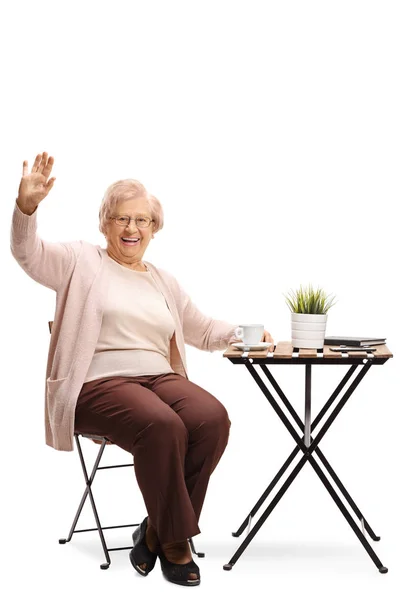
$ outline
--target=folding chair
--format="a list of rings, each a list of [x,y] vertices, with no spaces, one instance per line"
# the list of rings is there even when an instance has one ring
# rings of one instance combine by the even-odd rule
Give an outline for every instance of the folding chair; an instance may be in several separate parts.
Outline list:
[[[106,466],[100,467],[99,465],[106,445],[115,445],[104,436],[82,433],[83,432],[74,434],[82,468],[86,485],[69,533],[68,537],[59,539],[59,544],[64,544],[70,541],[74,533],[81,533],[91,531],[98,531],[105,556],[106,562],[101,564],[100,568],[104,570],[108,569],[111,563],[109,552],[120,550],[130,550],[133,546],[128,546],[111,548],[107,547],[103,532],[105,529],[111,529],[129,527],[138,527],[140,523],[104,527],[101,525],[92,490],[92,484],[97,471],[99,470],[134,466],[133,459],[131,463]],[[90,439],[97,444],[101,444],[99,451],[94,463],[90,477],[88,475],[85,462],[82,451],[79,436]],[[77,530],[76,526],[86,500],[89,495],[96,524],[96,528],[83,529]],[[192,537],[188,539],[192,553],[197,555],[200,558],[205,557],[204,553],[196,551],[193,542]],[[53,322],[49,320],[49,324],[50,334]]]

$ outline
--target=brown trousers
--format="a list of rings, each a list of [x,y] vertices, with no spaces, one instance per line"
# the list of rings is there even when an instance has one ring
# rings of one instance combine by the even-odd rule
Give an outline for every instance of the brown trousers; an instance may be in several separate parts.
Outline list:
[[[75,432],[102,435],[133,455],[136,478],[152,523],[162,544],[186,539],[200,533],[198,523],[210,476],[217,465],[227,445],[231,423],[226,410],[222,403],[204,389],[177,373],[128,377],[109,377],[87,382],[82,386],[75,410]]]

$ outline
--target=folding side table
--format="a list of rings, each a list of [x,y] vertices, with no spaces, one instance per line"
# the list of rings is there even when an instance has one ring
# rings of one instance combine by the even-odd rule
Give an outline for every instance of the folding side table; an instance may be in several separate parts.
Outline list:
[[[359,351],[333,352],[327,346],[319,350],[299,349],[294,347],[288,342],[279,342],[273,352],[267,350],[242,352],[231,345],[223,355],[234,364],[244,364],[295,441],[296,446],[244,520],[233,536],[240,537],[247,525],[247,535],[228,563],[222,567],[230,571],[306,463],[309,462],[378,569],[380,573],[387,573],[388,569],[383,565],[366,538],[365,531],[374,542],[380,539],[374,532],[364,516],[338,477],[319,447],[320,442],[337,416],[361,381],[373,365],[382,365],[393,356],[386,345],[376,346],[376,352]],[[349,369],[313,421],[311,423],[311,375],[313,365],[348,365]],[[267,365],[305,365],[305,417],[303,422],[277,383]],[[292,470],[271,502],[251,529],[251,521],[300,451],[304,454]],[[263,382],[255,368],[256,363],[260,365],[271,386],[279,397],[302,433],[298,434],[295,428],[273,396],[267,385]],[[315,456],[318,458],[360,522],[360,527],[358,525],[318,463]],[[322,420],[329,409],[335,402],[354,374],[353,380],[321,427],[318,433],[313,438],[311,433]]]

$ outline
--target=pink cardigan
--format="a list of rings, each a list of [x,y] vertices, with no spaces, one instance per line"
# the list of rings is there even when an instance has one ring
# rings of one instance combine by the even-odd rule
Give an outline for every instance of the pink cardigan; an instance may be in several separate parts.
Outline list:
[[[45,396],[45,436],[46,444],[58,450],[73,451],[75,406],[93,355],[100,330],[102,318],[102,306],[101,275],[104,265],[100,247],[83,241],[56,243],[44,241],[37,234],[37,210],[30,216],[23,214],[16,203],[12,218],[11,239],[11,252],[24,271],[34,280],[56,292],[56,307],[49,348],[46,373]],[[223,350],[235,339],[234,330],[237,326],[221,320],[216,320],[202,314],[172,275],[148,262],[143,261],[150,271],[159,289],[164,296],[175,323],[176,328],[170,343],[170,364],[174,371],[188,379],[185,350],[185,343],[205,351]]]

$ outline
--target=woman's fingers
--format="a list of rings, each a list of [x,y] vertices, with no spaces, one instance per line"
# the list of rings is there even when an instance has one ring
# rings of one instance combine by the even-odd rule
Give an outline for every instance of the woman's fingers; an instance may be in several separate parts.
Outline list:
[[[44,152],[38,154],[35,159],[31,172],[34,173],[38,172],[43,174],[47,179],[51,173],[52,167],[54,163],[54,159],[52,156],[48,157],[48,152]],[[23,163],[23,176],[28,175],[28,162],[26,159]]]
[[[40,153],[36,156],[34,164],[31,172],[43,172],[44,168],[45,168],[47,163],[48,153],[46,152],[42,152],[44,153]]]
[[[270,333],[266,330],[264,330],[263,341],[268,342],[270,342],[272,344],[274,343],[273,339]]]
[[[43,152],[40,163],[37,170],[38,172],[43,173],[44,170],[47,164],[48,153],[47,152]]]
[[[47,163],[44,167],[42,172],[43,174],[46,178],[47,179],[51,172],[53,164],[54,164],[54,158],[51,156],[50,156]]]
[[[40,164],[42,158],[42,154],[39,153],[36,157],[31,171],[32,173],[37,171]]]
[[[52,178],[47,182],[46,186],[47,190],[47,194],[50,191],[53,186],[54,182],[57,179],[54,177]]]

